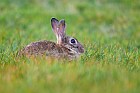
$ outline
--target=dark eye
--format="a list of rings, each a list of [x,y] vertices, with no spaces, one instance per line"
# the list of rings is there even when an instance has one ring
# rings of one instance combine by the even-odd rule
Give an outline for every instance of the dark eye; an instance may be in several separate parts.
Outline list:
[[[71,43],[76,43],[75,39],[71,39]]]

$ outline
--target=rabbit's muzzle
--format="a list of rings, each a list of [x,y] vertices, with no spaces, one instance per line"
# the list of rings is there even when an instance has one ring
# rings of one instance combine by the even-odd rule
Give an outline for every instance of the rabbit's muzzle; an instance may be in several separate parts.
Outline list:
[[[84,53],[84,48],[85,47],[81,46],[76,47],[78,48],[79,53]]]

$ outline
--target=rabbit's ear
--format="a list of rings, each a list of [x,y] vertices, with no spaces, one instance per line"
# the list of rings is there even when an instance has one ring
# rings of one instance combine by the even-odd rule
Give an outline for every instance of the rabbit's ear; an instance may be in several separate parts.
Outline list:
[[[65,36],[65,26],[66,28],[65,19],[64,21],[63,19],[59,21],[57,34],[58,38],[57,37],[57,42],[58,44],[62,44],[63,39]]]
[[[59,21],[55,18],[52,18],[51,21],[52,28],[55,34],[56,33],[57,33]]]
[[[65,36],[65,20],[63,20],[63,19],[59,21],[55,18],[52,18],[51,21],[52,28],[56,36],[57,40],[57,44],[62,44],[63,39]]]
[[[59,36],[58,31],[59,27],[58,29],[59,22],[56,18],[52,18],[51,21],[52,28],[54,33],[55,34],[57,39],[57,44],[60,36],[60,34]]]
[[[60,33],[64,35],[65,35],[65,26],[66,28],[65,20],[63,19],[59,21],[59,24],[58,29],[59,27],[58,32]]]

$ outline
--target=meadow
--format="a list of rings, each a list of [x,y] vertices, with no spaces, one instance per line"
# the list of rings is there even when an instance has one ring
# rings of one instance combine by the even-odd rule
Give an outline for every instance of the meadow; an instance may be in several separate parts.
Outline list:
[[[0,93],[55,93],[140,93],[140,0],[60,0],[5,0],[0,0]],[[17,57],[17,52],[26,45],[32,42],[40,40],[50,40],[55,42],[56,38],[53,32],[51,27],[50,20],[53,16],[59,19],[65,19],[67,24],[66,33],[71,36],[76,37],[84,46],[86,51],[80,58],[71,62],[65,60],[49,59],[43,58],[29,59],[24,57],[22,58]]]

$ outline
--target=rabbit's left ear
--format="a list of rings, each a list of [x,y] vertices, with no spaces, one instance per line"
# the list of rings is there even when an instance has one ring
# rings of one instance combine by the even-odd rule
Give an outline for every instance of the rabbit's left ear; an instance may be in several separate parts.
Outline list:
[[[64,19],[60,20],[59,22],[58,29],[59,27],[58,32],[65,35],[65,30],[66,26],[65,21]]]

